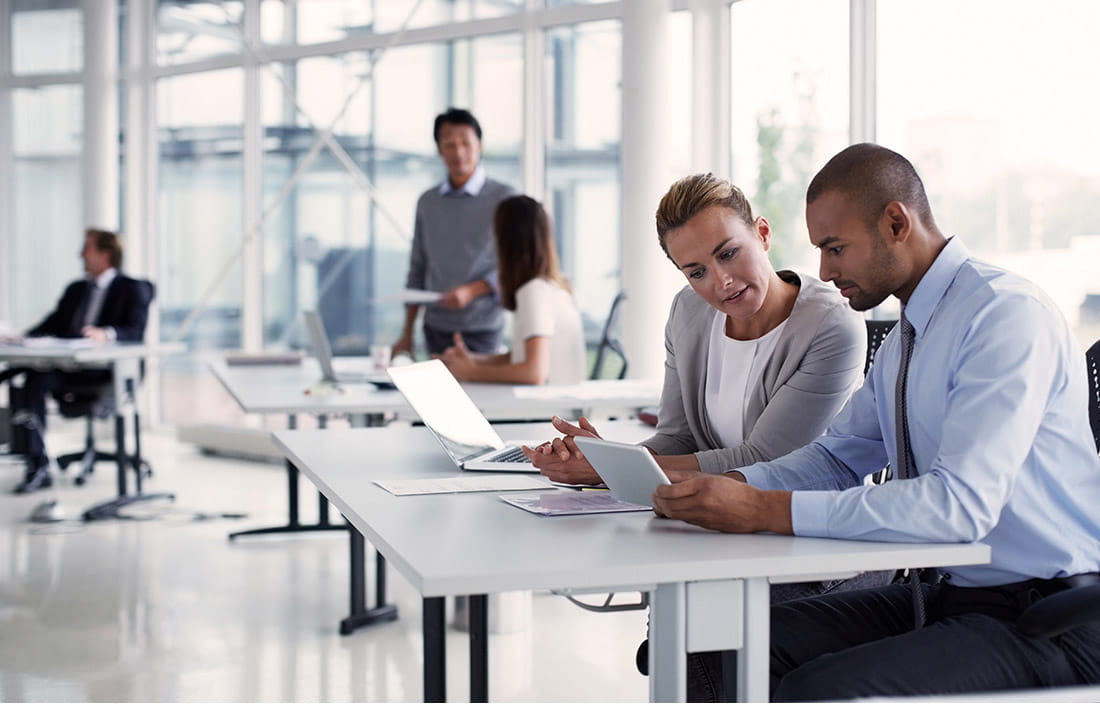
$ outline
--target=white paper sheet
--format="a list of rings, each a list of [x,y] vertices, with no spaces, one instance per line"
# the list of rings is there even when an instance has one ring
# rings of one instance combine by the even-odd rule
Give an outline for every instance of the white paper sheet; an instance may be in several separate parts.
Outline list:
[[[573,490],[551,494],[515,496],[504,496],[498,497],[503,501],[526,511],[540,515],[554,516],[559,515],[572,515],[598,513],[631,512],[651,511],[651,507],[619,501],[606,491],[579,491]]]
[[[374,303],[394,303],[417,304],[424,304],[437,302],[442,296],[442,292],[414,289],[403,289],[396,293],[373,300]]]
[[[569,399],[590,400],[601,400],[609,398],[628,399],[651,399],[659,395],[660,387],[659,382],[647,380],[591,380],[579,384],[567,385],[515,386],[514,392],[516,399],[545,400]]]

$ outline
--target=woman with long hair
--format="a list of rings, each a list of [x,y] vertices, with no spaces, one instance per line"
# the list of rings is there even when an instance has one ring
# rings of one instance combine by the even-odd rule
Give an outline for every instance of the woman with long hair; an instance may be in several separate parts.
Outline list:
[[[501,305],[513,313],[512,348],[509,352],[492,355],[478,355],[467,351],[460,333],[454,335],[454,346],[444,351],[441,358],[455,376],[462,381],[493,382],[520,384],[574,384],[585,378],[585,352],[582,322],[568,283],[560,271],[550,219],[541,204],[530,196],[520,195],[507,198],[499,204],[494,214],[493,229],[497,258]]]

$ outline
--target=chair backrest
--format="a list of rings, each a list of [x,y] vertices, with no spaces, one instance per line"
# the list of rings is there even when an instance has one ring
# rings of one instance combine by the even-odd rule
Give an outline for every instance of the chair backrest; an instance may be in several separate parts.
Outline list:
[[[1100,452],[1100,341],[1096,341],[1087,351],[1086,356],[1087,370],[1089,382],[1089,417],[1091,426],[1098,452]]]
[[[866,320],[867,338],[867,352],[864,371],[865,376],[868,373],[874,360],[874,356],[889,332],[897,322],[897,320]]]
[[[601,336],[591,374],[589,379],[596,379],[601,378],[608,351],[612,351],[621,358],[622,366],[617,378],[621,379],[625,378],[628,366],[628,361],[620,341],[615,337],[614,332],[622,302],[626,297],[625,291],[620,291],[615,297],[610,308]]]

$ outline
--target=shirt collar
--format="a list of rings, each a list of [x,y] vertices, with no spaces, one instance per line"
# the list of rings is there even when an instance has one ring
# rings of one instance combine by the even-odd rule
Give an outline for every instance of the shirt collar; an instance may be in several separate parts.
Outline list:
[[[445,196],[453,193],[457,195],[468,195],[475,198],[478,195],[485,184],[487,177],[484,167],[479,163],[474,172],[461,188],[456,189],[451,185],[449,177],[444,179],[439,189],[439,194]]]
[[[113,267],[109,268],[93,279],[89,278],[89,281],[98,289],[104,290],[109,286],[116,276],[118,272],[116,268]]]
[[[970,253],[962,242],[956,237],[951,237],[919,282],[903,309],[905,316],[913,326],[917,336],[922,335],[938,305],[961,267],[970,257]]]

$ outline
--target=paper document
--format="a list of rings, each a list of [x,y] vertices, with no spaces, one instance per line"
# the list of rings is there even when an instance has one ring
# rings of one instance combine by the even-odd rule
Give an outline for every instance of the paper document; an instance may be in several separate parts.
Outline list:
[[[225,355],[225,361],[228,366],[256,366],[279,365],[300,365],[304,356],[299,352],[268,352],[256,353],[232,352]]]
[[[380,480],[373,482],[395,496],[449,493],[481,492],[490,491],[548,490],[557,491],[544,479],[527,475],[493,474],[417,479]]]
[[[442,296],[442,292],[413,289],[404,289],[399,292],[394,294],[375,299],[374,303],[394,303],[417,304],[424,304],[437,302]]]
[[[651,511],[651,507],[619,501],[607,491],[570,491],[550,494],[515,496],[500,496],[501,500],[526,511],[542,515],[554,516],[559,515],[573,515],[597,513],[632,512]]]
[[[104,344],[88,338],[69,338],[47,337],[25,337],[19,342],[23,346],[29,348],[58,347],[73,349],[82,349],[97,346]]]
[[[543,400],[573,399],[590,400],[621,399],[625,400],[638,399],[644,401],[659,398],[661,385],[658,381],[642,380],[592,380],[570,385],[516,386],[514,392],[516,399]]]

